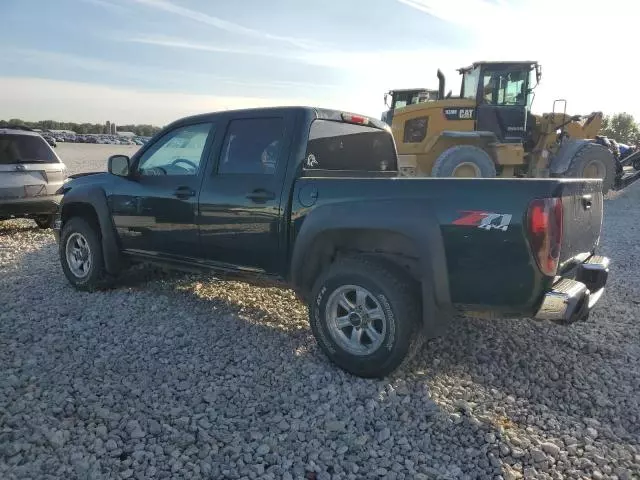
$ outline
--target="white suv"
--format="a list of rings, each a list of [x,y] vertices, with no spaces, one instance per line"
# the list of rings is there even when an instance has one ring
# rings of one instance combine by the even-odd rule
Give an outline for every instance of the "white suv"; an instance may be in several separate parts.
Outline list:
[[[52,224],[61,196],[58,191],[67,179],[66,167],[41,135],[23,127],[0,127],[0,221],[12,218],[33,218],[40,228],[49,228]]]

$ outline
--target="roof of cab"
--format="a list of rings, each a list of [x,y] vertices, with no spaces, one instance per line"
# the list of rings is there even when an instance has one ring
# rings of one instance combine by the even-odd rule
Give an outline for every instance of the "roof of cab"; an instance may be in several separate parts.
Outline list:
[[[267,107],[226,110],[206,113],[184,117],[171,122],[168,126],[176,126],[185,123],[192,123],[198,121],[209,121],[216,117],[237,114],[262,114],[284,110],[291,111],[297,111],[305,113],[316,118],[337,121],[343,121],[342,114],[357,115],[368,119],[368,125],[381,129],[387,129],[387,125],[383,122],[367,115],[361,115],[353,112],[305,106],[276,106],[272,107]]]
[[[495,66],[500,65],[515,65],[519,66],[526,65],[537,65],[538,63],[537,61],[529,60],[523,60],[521,61],[479,61],[475,62],[471,65],[466,67],[459,68],[458,72],[462,73],[475,68],[479,66],[486,65],[491,65]]]

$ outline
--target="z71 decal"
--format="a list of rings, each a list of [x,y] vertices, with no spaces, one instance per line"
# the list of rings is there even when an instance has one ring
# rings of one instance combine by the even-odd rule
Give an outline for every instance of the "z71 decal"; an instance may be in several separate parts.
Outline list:
[[[512,218],[512,214],[505,214],[480,211],[461,211],[462,216],[452,222],[454,225],[465,226],[474,226],[481,229],[487,230],[497,229],[503,231],[507,231]]]

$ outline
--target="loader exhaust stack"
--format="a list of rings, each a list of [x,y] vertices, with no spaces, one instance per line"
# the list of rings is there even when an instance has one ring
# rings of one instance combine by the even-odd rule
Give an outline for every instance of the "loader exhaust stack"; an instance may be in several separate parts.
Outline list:
[[[438,69],[437,73],[438,81],[439,79],[438,94],[438,99],[441,100],[445,98],[445,77],[443,73],[440,69]]]

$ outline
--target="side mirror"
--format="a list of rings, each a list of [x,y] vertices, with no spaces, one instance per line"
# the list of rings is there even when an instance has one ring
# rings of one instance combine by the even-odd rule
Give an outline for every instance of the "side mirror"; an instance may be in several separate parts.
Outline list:
[[[114,155],[108,158],[108,172],[117,176],[126,177],[130,175],[131,171],[131,161],[129,157],[125,155]]]

